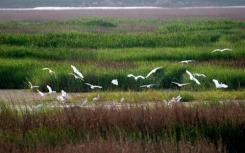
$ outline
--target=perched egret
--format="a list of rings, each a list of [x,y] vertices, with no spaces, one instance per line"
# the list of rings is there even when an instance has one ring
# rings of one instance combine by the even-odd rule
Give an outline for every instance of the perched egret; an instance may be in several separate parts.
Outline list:
[[[206,78],[206,75],[204,74],[197,73],[193,73],[193,76],[202,77]]]
[[[150,88],[154,86],[156,86],[156,84],[147,84],[149,85],[145,85],[139,86],[142,88]]]
[[[57,96],[57,98],[56,99],[61,102],[65,102],[69,97],[67,93],[63,90],[61,90],[61,95]]]
[[[94,102],[98,101],[100,98],[100,96],[98,95],[92,99]]]
[[[111,82],[112,84],[118,86],[118,84],[119,84],[117,79],[113,79]]]
[[[228,88],[228,85],[222,83],[220,82],[219,84],[219,81],[215,79],[213,79],[214,85],[215,83],[216,88]]]
[[[189,75],[189,79],[196,82],[196,84],[200,85],[200,83],[192,74],[192,73],[187,70],[186,69],[186,73]]]
[[[194,61],[192,60],[182,60],[184,61],[180,61],[179,63],[186,64],[192,63]]]
[[[49,92],[47,93],[50,94],[56,93],[56,91],[53,91],[51,87],[48,85],[47,84],[47,88]]]
[[[30,87],[30,89],[39,88],[39,86],[33,86],[31,82],[29,80],[28,83]]]
[[[42,97],[46,96],[47,94],[42,92],[39,90],[37,90],[38,94]]]
[[[74,74],[78,77],[81,77],[79,78],[83,80],[84,78],[83,74],[75,67],[76,66],[71,65],[71,67],[73,70]]]
[[[82,105],[82,106],[86,105],[88,102],[88,98],[87,97],[83,100]]]
[[[162,69],[162,67],[158,67],[152,70],[147,74],[145,78],[147,78],[158,71],[160,69]]]
[[[211,53],[218,52],[233,51],[231,50],[233,49],[226,48],[222,49],[216,49],[211,52]]]
[[[130,77],[128,78],[132,77],[137,81],[139,79],[145,79],[145,77],[140,75],[138,76],[136,76],[132,74],[128,74],[127,77]]]
[[[183,84],[175,82],[170,82],[174,84],[175,84],[180,87],[185,86],[191,84],[189,83],[181,83]]]
[[[90,86],[91,89],[96,89],[97,88],[102,89],[102,86],[94,85],[93,85],[89,83],[84,83],[89,86]]]
[[[126,100],[125,99],[123,96],[120,100],[120,103],[122,103]]]
[[[56,99],[61,102],[65,102],[67,100],[61,95],[59,95],[59,97],[58,95]]]

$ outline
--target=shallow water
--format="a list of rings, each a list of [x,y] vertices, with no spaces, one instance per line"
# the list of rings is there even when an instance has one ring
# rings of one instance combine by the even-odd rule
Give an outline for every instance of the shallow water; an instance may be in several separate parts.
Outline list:
[[[240,6],[245,5],[245,0],[0,0],[0,8],[23,8],[44,7],[116,7],[137,6],[145,6],[164,7],[193,7],[214,6]]]

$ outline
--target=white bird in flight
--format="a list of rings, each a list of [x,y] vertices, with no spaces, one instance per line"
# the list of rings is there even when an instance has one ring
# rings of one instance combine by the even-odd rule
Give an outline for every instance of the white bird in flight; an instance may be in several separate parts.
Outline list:
[[[56,93],[56,91],[53,91],[51,87],[48,85],[47,84],[47,88],[49,92],[47,93],[50,94]]]
[[[158,67],[156,68],[155,68],[148,73],[145,78],[147,78],[158,71],[160,69],[162,69],[162,67]]]
[[[156,86],[156,84],[147,84],[149,85],[145,85],[139,86],[142,88],[150,88],[154,86]]]
[[[137,81],[139,79],[145,79],[145,77],[140,75],[136,76],[132,74],[128,74],[127,77],[130,77],[128,78],[132,77]]]
[[[176,97],[173,97],[167,104],[169,105],[173,103],[177,103],[181,102],[182,97],[180,95]]]
[[[194,61],[192,60],[182,60],[184,61],[180,61],[179,63],[186,64],[192,63]]]
[[[50,75],[54,75],[56,78],[56,73],[52,70],[49,68],[42,68],[43,71],[48,71]]]
[[[118,86],[119,84],[117,79],[113,79],[111,82],[112,84]]]
[[[175,82],[170,82],[174,84],[175,84],[180,87],[185,86],[191,84],[189,83],[181,83],[183,84]]]
[[[75,66],[71,65],[71,69],[72,68],[75,75],[74,77],[77,78],[75,76],[79,77],[82,81],[84,78],[83,74],[78,70]]]
[[[31,82],[29,80],[28,83],[30,87],[30,89],[39,88],[39,86],[33,86]]]
[[[214,85],[215,83],[216,88],[228,88],[228,85],[222,83],[220,82],[219,84],[219,81],[215,79],[213,79]]]
[[[193,76],[202,77],[206,78],[206,75],[204,74],[197,73],[193,73]]]
[[[93,85],[89,83],[84,83],[89,86],[90,86],[91,89],[97,89],[95,88],[102,89],[102,86],[94,85]]]
[[[211,52],[211,53],[218,52],[220,52],[231,51],[233,50],[229,48],[226,48],[222,49],[216,49]]]
[[[189,79],[196,82],[196,84],[200,85],[200,83],[192,74],[192,73],[187,70],[186,69],[186,73],[189,75]]]
[[[83,81],[83,79],[75,74],[73,73],[67,73],[70,75],[74,76],[75,79],[79,79]]]
[[[42,92],[39,90],[37,90],[38,94],[42,97],[46,96],[47,94]]]

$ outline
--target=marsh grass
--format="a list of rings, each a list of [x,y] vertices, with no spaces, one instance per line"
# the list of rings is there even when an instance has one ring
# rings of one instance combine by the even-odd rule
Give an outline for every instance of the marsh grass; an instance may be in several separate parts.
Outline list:
[[[109,29],[120,28],[121,25],[133,24],[148,25],[155,24],[158,28],[150,32],[134,32],[130,31],[126,32],[119,31],[101,32],[93,32],[89,31],[77,32],[70,31],[41,33],[37,32],[32,34],[23,32],[15,33],[4,32],[0,34],[0,88],[25,88],[28,80],[41,86],[44,91],[46,84],[49,84],[57,90],[64,89],[70,91],[88,91],[88,88],[67,74],[71,71],[70,65],[72,64],[77,66],[85,76],[85,81],[104,86],[103,90],[131,90],[142,91],[139,86],[144,84],[155,83],[159,85],[155,89],[178,89],[170,81],[183,82],[189,82],[188,78],[184,71],[187,69],[193,72],[205,73],[209,77],[201,80],[202,86],[193,85],[183,88],[186,90],[208,90],[214,88],[212,81],[213,77],[229,85],[230,89],[243,89],[245,85],[244,59],[245,55],[244,48],[244,22],[220,20],[219,21],[209,20],[192,20],[162,21],[154,20],[138,21],[97,18],[90,18],[59,22],[51,22],[31,23],[27,22],[7,23],[0,22],[0,29],[8,28],[17,26],[23,27],[36,28],[48,26],[69,26],[74,25],[88,28],[101,27]],[[141,74],[146,75],[151,69],[162,65],[163,69],[147,80],[135,81],[125,76],[130,73],[137,75]],[[43,67],[49,67],[55,70],[57,74],[57,79],[49,76],[40,69]],[[233,51],[224,53],[209,53],[216,48],[227,48],[233,48]],[[196,61],[192,64],[186,65],[181,65],[178,61],[190,59]],[[111,85],[110,81],[117,77],[120,83],[117,89]]]
[[[25,111],[20,115],[6,106],[1,106],[0,120],[1,138],[1,149],[4,150],[3,146],[14,149],[13,146],[17,149],[34,149],[38,146],[43,145],[47,148],[64,144],[76,144],[80,142],[93,142],[98,139],[100,145],[104,142],[113,139],[115,143],[120,142],[121,146],[126,142],[146,144],[155,144],[159,147],[159,143],[181,144],[183,141],[195,146],[201,139],[204,145],[205,140],[216,147],[224,146],[228,152],[242,152],[244,148],[244,116],[245,114],[244,105],[240,104],[229,103],[224,105],[217,104],[215,105],[205,105],[193,107],[187,107],[180,105],[175,105],[168,107],[161,105],[154,107],[123,107],[120,109],[97,108],[93,109],[73,108],[64,109],[53,112],[33,112]]]

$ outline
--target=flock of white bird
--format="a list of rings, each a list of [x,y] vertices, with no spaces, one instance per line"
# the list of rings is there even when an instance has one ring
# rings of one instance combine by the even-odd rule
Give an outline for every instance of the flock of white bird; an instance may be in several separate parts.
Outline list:
[[[136,81],[140,79],[146,79],[148,78],[159,70],[163,68],[161,67],[157,67],[150,71],[146,76],[140,75],[128,74],[127,76],[128,78],[132,78]],[[49,85],[46,86],[49,92],[45,93],[44,93],[39,90],[38,91],[39,86],[35,86],[30,82],[28,82],[30,87],[30,89],[36,89],[37,93],[42,97],[56,93]],[[190,71],[186,70],[186,72],[189,76],[190,80],[195,82],[197,85],[201,85],[200,80],[199,82],[198,77],[202,77],[204,78],[208,77],[204,74],[196,73],[191,73]],[[72,71],[74,72],[68,73],[68,74],[73,76],[75,79],[79,79],[84,82],[84,75],[73,65],[71,65]],[[69,99],[69,95],[63,90],[61,90],[61,94],[56,97],[57,100],[63,102],[67,101]],[[228,88],[228,85],[225,84],[215,79],[212,80],[216,88]],[[98,89],[102,89],[103,87],[98,85],[94,85],[90,83],[86,82],[85,85],[89,86],[91,90]],[[168,102],[170,103],[175,102],[179,102],[183,98],[180,96],[176,96],[178,97],[174,97]],[[211,52],[212,53],[219,52],[232,51],[232,49],[226,48],[224,49],[216,49]],[[49,74],[54,76],[56,79],[56,73],[52,70],[49,68],[44,68],[41,70],[46,71],[48,71]],[[192,83],[184,83],[172,82],[170,83],[174,84],[179,87],[190,85]],[[147,85],[141,85],[140,88],[151,88],[155,86],[157,86],[157,84],[149,84]],[[110,82],[114,85],[118,87],[119,83],[118,79],[114,79]],[[188,64],[193,62],[193,60],[186,60],[178,62],[184,64]],[[93,98],[93,101],[98,101],[100,97],[99,94],[98,96]],[[119,101],[124,101],[124,97]],[[87,102],[87,99],[85,99],[85,102]]]

